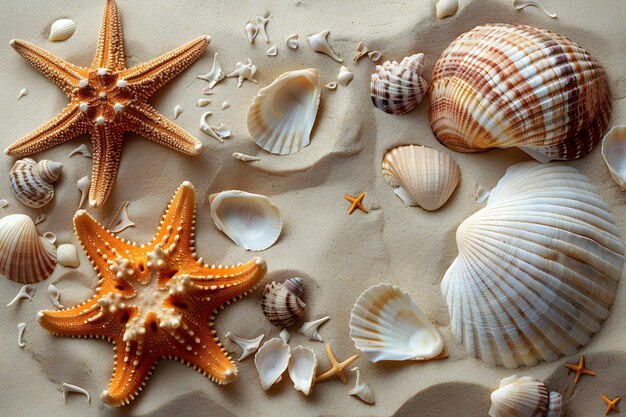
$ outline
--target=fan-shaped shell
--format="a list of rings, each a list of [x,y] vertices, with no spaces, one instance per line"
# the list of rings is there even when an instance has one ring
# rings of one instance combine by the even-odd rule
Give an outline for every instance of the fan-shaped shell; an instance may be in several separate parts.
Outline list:
[[[430,93],[429,117],[432,129],[438,140],[451,149],[462,152],[475,152],[493,148],[518,147],[540,161],[578,159],[588,154],[600,139],[609,119],[611,104],[605,71],[594,57],[569,39],[545,30],[523,25],[486,24],[461,35],[449,45],[435,65]]]
[[[352,311],[349,325],[350,329],[350,336],[354,342],[357,349],[361,350],[370,361],[375,362],[386,360],[398,361],[409,360],[425,360],[445,356],[443,339],[437,329],[421,308],[408,293],[403,291],[398,287],[388,284],[380,284],[367,289],[357,300]]]
[[[316,68],[285,72],[269,85],[261,89],[248,109],[247,120],[248,129],[252,137],[261,148],[273,154],[294,154],[309,145],[311,132],[314,124],[320,99],[320,86]]]
[[[277,208],[268,197],[237,190],[227,190],[210,196],[211,217],[218,229],[224,233],[239,246],[247,250],[256,251],[265,250],[274,244],[280,235],[282,228],[282,219]]]
[[[605,136],[602,143],[602,155],[612,177],[622,190],[626,190],[626,125],[614,126]]]
[[[261,307],[264,314],[269,321],[276,326],[282,329],[290,326],[297,322],[303,315],[306,305],[299,297],[302,292],[301,278],[296,277],[286,280],[283,284],[274,282],[267,284],[263,292],[261,303]]]
[[[489,417],[559,417],[564,411],[562,398],[561,394],[552,391],[549,395],[545,385],[540,381],[534,378],[527,376],[519,378],[515,375],[501,380],[499,388],[491,394],[492,405],[489,411]]]
[[[371,77],[371,97],[373,102],[376,107],[390,114],[398,114],[410,112],[421,102],[428,89],[428,84],[422,76],[424,68],[424,53],[419,53],[404,58],[400,63],[387,61],[381,65],[377,65],[375,71]]]
[[[397,146],[385,154],[382,164],[382,170],[385,181],[396,188],[395,192],[408,207],[417,205],[429,211],[437,210],[445,204],[459,183],[461,174],[460,169],[456,161],[447,155],[431,148],[415,145]]]
[[[32,159],[28,158],[24,158],[15,162],[15,163],[9,174],[11,189],[14,195],[20,202],[29,207],[38,208],[43,206],[49,202],[54,196],[54,188],[52,184],[57,181],[61,173],[63,166],[61,163],[47,160],[42,160],[38,163]]]
[[[0,218],[0,273],[13,281],[23,284],[32,284],[45,280],[54,270],[56,263],[56,249],[54,245],[39,235],[32,220],[28,216],[21,214],[14,214]]]
[[[315,352],[309,348],[301,346],[298,346],[291,351],[291,355],[288,366],[288,371],[290,378],[294,384],[294,388],[308,396],[312,392],[317,366],[317,360]]]
[[[511,166],[491,192],[486,207],[466,219],[457,229],[456,238],[459,253],[442,280],[441,288],[448,305],[452,332],[465,346],[469,354],[490,364],[514,368],[521,365],[532,366],[542,360],[551,361],[562,355],[575,355],[579,347],[588,343],[592,334],[598,331],[614,300],[624,261],[624,245],[609,209],[586,178],[574,168],[558,164],[541,164],[529,162]]]
[[[278,382],[282,379],[282,375],[288,366],[291,354],[291,348],[280,338],[273,338],[263,344],[260,349],[256,352],[254,360],[260,379],[263,390],[268,390],[273,384]]]

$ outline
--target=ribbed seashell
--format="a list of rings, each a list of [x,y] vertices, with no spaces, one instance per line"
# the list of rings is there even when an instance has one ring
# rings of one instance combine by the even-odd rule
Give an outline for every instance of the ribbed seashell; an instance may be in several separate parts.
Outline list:
[[[263,344],[256,353],[254,359],[255,365],[259,375],[261,384],[263,390],[267,390],[274,384],[278,382],[282,379],[282,375],[288,366],[291,355],[291,348],[280,338],[273,338]]]
[[[48,39],[51,41],[63,41],[69,39],[75,32],[77,27],[76,22],[70,19],[58,19],[51,25],[49,37]]]
[[[57,249],[57,262],[63,266],[68,267],[76,268],[80,265],[80,261],[78,255],[76,247],[72,244],[61,244]]]
[[[428,85],[425,79],[422,77],[424,69],[424,53],[419,53],[404,58],[400,63],[393,61],[386,61],[381,65],[377,65],[375,71],[371,77],[371,97],[373,102],[376,107],[390,114],[400,114],[412,111],[422,100],[428,89]]]
[[[569,39],[546,30],[523,25],[490,24],[480,26],[461,35],[448,46],[435,65],[430,92],[429,116],[432,129],[437,139],[451,149],[462,152],[477,152],[492,148],[518,147],[541,162],[578,159],[588,154],[600,139],[609,119],[611,100],[604,70],[596,59]]]
[[[280,328],[286,328],[297,322],[303,316],[306,305],[300,298],[302,291],[302,280],[298,277],[288,279],[282,283],[278,283],[274,282],[267,284],[263,292],[261,303],[262,310],[265,316],[271,323]]]
[[[527,376],[518,378],[516,375],[501,380],[499,388],[491,393],[491,400],[492,404],[489,412],[489,417],[559,417],[563,415],[564,411],[564,404],[560,393],[552,391],[549,395],[545,385],[540,381],[534,378]]]
[[[211,208],[211,217],[218,229],[224,233],[239,246],[247,250],[256,251],[265,250],[274,244],[280,235],[282,228],[282,219],[277,207],[273,204],[269,198],[263,195],[249,193],[237,190],[227,190],[211,195],[209,199]]]
[[[28,216],[21,214],[14,214],[0,218],[0,274],[4,275],[11,280],[23,284],[33,284],[44,280],[50,276],[56,266],[56,250],[55,246],[39,235],[33,222]]]
[[[309,348],[301,346],[298,346],[292,350],[288,365],[288,371],[290,378],[294,384],[294,388],[299,391],[308,396],[312,391],[317,369],[317,360],[315,352]]]
[[[622,190],[626,190],[626,125],[614,126],[604,137],[602,144],[602,155],[612,177]]]
[[[269,85],[261,89],[248,109],[247,120],[248,129],[252,137],[261,148],[273,154],[294,154],[310,144],[310,135],[315,121],[320,99],[320,87],[317,70],[311,68],[287,72],[278,77]]]
[[[54,189],[53,185],[58,179],[61,173],[63,167],[62,163],[46,160],[42,160],[38,163],[32,159],[28,158],[24,158],[15,162],[15,163],[9,174],[11,189],[15,197],[23,204],[29,207],[36,208],[42,207],[50,201],[54,195]]]
[[[368,289],[358,298],[353,308],[349,324],[351,337],[357,349],[361,350],[368,359],[373,362],[385,361],[426,360],[445,356],[443,339],[435,326],[426,314],[410,295],[399,288],[390,284],[379,284]]]
[[[460,169],[455,160],[443,153],[428,147],[416,145],[405,145],[396,147],[388,151],[383,158],[382,167],[383,176],[386,182],[394,187],[398,187],[394,191],[407,206],[420,206],[426,210],[431,211],[438,209],[445,204],[459,183],[461,175]]]
[[[522,365],[533,366],[540,361],[552,361],[563,355],[572,355],[589,342],[592,334],[598,331],[614,300],[624,264],[624,245],[608,207],[585,176],[572,167],[559,164],[544,164],[528,162],[512,165],[491,192],[486,206],[465,220],[457,229],[456,240],[459,254],[447,271],[441,283],[441,288],[448,305],[452,333],[464,344],[469,354],[490,364],[514,368]]]

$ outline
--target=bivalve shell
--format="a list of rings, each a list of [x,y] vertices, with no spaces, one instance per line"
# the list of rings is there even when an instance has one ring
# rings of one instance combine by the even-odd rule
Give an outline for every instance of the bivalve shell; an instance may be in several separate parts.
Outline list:
[[[410,112],[421,102],[428,89],[428,84],[422,76],[424,69],[424,53],[419,53],[404,58],[400,63],[387,61],[381,65],[377,65],[375,71],[371,77],[371,97],[373,102],[376,107],[390,114],[398,114]]]
[[[58,179],[61,173],[63,167],[62,163],[46,160],[42,160],[38,163],[32,159],[28,158],[24,158],[15,162],[15,163],[9,174],[11,190],[16,198],[23,204],[29,207],[36,208],[40,208],[49,202],[54,197],[54,189],[53,185]]]
[[[626,125],[620,125],[612,128],[605,136],[602,143],[602,155],[612,177],[622,190],[626,190]]]
[[[291,355],[291,348],[280,338],[273,338],[263,344],[255,355],[254,362],[260,378],[262,389],[267,390],[274,384],[278,382],[282,379],[282,375],[288,366]]]
[[[63,266],[68,267],[76,268],[80,265],[80,261],[78,255],[76,247],[72,244],[61,244],[57,249],[57,262]]]
[[[75,32],[77,27],[76,22],[70,19],[59,19],[52,23],[48,40],[55,42],[58,41],[63,41],[69,39]]]
[[[312,391],[317,369],[317,360],[315,352],[309,348],[301,346],[298,346],[291,351],[291,355],[288,366],[288,371],[290,378],[294,384],[294,388],[308,396]]]
[[[564,409],[564,404],[560,393],[552,391],[549,395],[545,385],[540,381],[534,378],[527,376],[518,378],[516,375],[500,380],[500,385],[498,389],[491,393],[491,399],[492,403],[489,413],[489,417],[559,417],[563,415]]]
[[[298,321],[304,313],[306,305],[300,298],[302,291],[302,280],[298,276],[287,280],[283,283],[278,283],[274,282],[267,284],[263,292],[261,303],[262,310],[266,318],[273,324],[281,329],[289,327]]]

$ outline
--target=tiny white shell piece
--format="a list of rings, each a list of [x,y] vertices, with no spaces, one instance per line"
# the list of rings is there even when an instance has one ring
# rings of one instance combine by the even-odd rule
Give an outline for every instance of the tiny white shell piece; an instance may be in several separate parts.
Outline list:
[[[294,33],[286,38],[285,41],[286,44],[289,48],[294,50],[298,48],[298,43],[299,35],[296,33]]]
[[[248,22],[245,27],[245,32],[246,30],[247,37],[250,43],[253,43],[258,33],[258,31],[257,27],[250,22]]]
[[[18,99],[19,100],[25,96],[28,95],[28,90],[26,88],[22,88],[18,94],[17,100]]]
[[[92,158],[92,152],[86,144],[81,144],[76,148],[69,154],[69,158],[76,154],[79,154],[83,156],[88,158]]]
[[[62,391],[64,403],[66,402],[67,393],[70,392],[81,394],[85,396],[86,396],[88,403],[90,403],[90,395],[84,388],[71,384],[67,383],[63,383],[62,386]]]
[[[69,39],[75,32],[77,26],[74,20],[68,19],[58,19],[51,25],[49,37],[48,39],[51,41],[63,41]]]
[[[273,338],[264,343],[255,355],[254,362],[260,378],[261,384],[263,390],[268,390],[273,384],[278,382],[282,379],[282,375],[288,366],[291,354],[291,349],[281,338]]]
[[[220,81],[225,78],[225,75],[220,64],[218,60],[218,53],[216,52],[214,56],[214,60],[210,72],[204,75],[197,75],[197,78],[205,80],[209,82],[209,85],[203,90],[203,94],[212,94],[212,92],[208,92]],[[210,90],[206,90],[207,87]]]
[[[372,62],[377,62],[382,57],[382,53],[379,51],[372,51],[368,53],[368,56]]]
[[[307,37],[311,49],[318,53],[322,53],[327,55],[333,59],[338,62],[343,62],[343,60],[337,56],[330,46],[327,38],[330,32],[328,29],[321,32]]]
[[[19,302],[23,299],[27,299],[31,301],[37,288],[29,284],[27,284],[22,286],[17,294],[6,306],[10,306]]]
[[[330,90],[335,90],[337,87],[337,82],[330,82],[326,84],[325,83],[325,87]]]
[[[257,161],[261,160],[260,159],[260,158],[253,156],[237,152],[234,152],[232,156],[236,159],[246,162]]]
[[[437,19],[443,19],[446,17],[453,16],[457,12],[458,8],[458,0],[439,0],[436,4],[436,15]]]
[[[479,204],[482,204],[486,202],[489,196],[490,192],[487,188],[484,187],[479,185],[476,190],[475,193],[476,202]]]
[[[176,105],[174,109],[174,119],[178,119],[176,118],[183,112],[184,108],[182,106],[178,105]]]
[[[280,332],[279,334],[280,338],[284,340],[286,344],[287,343],[288,343],[290,339],[290,332],[285,328],[283,328]]]
[[[0,199],[0,208],[4,208],[8,206],[8,201],[5,199]]]
[[[111,233],[117,233],[122,231],[127,228],[135,225],[135,223],[129,218],[127,210],[128,209],[129,201],[122,201],[118,206],[115,213],[112,218],[107,228]]]
[[[42,235],[43,237],[43,238],[47,240],[50,244],[54,244],[56,242],[57,238],[56,234],[52,232],[46,232]]]
[[[304,322],[298,331],[306,336],[310,340],[318,341],[322,342],[323,338],[318,331],[318,328],[323,324],[330,319],[329,315],[324,317],[313,321]]]
[[[54,306],[59,309],[63,309],[64,308],[62,304],[61,304],[59,300],[60,296],[60,292],[58,288],[53,284],[50,284],[47,288],[47,292],[50,299]]]
[[[81,195],[79,203],[78,208],[81,208],[86,201],[87,201],[91,184],[90,178],[87,176],[84,177],[78,180],[77,184],[77,188],[79,189]]]
[[[26,325],[26,323],[22,322],[17,325],[18,332],[17,337],[17,341],[18,347],[22,348],[26,345],[25,344],[23,341],[23,335]]]
[[[354,75],[350,69],[342,65],[339,72],[338,76],[338,80],[341,85],[346,86],[350,83],[354,76]]]
[[[236,63],[236,69],[230,73],[226,74],[226,77],[230,78],[234,77],[238,78],[237,86],[239,89],[242,85],[244,80],[248,80],[256,84],[257,80],[253,78],[258,68],[251,62],[253,61],[248,57],[247,63],[243,65],[240,61]]]
[[[491,394],[491,400],[492,404],[489,413],[489,417],[508,417],[512,416],[521,417],[560,417],[564,411],[562,396],[557,392],[551,392],[549,396],[546,386],[541,381],[529,376],[518,377],[515,375],[500,380],[500,387]]]
[[[206,86],[201,90],[202,94],[207,95],[212,95],[213,93],[212,87]]]
[[[221,106],[222,110],[224,110],[230,107],[230,103],[228,101],[224,101]]]
[[[253,19],[250,20],[246,26],[246,30],[250,43],[254,43],[253,42],[257,35],[263,36],[265,42],[268,43],[269,39],[266,30],[266,25],[270,18],[269,16],[265,17],[257,16]]]
[[[358,63],[359,59],[360,59],[365,55],[368,53],[368,49],[361,40],[357,45],[356,53],[353,57],[353,61],[354,63]]]
[[[34,223],[36,225],[41,223],[46,220],[47,216],[47,214],[43,213],[39,215],[38,216]]]
[[[556,13],[552,13],[546,9],[543,4],[536,0],[513,0],[513,5],[516,10],[521,10],[527,7],[532,6],[538,8],[545,14],[552,19],[556,19],[557,15]]]
[[[229,332],[225,336],[235,343],[242,349],[242,353],[238,360],[239,363],[257,351],[264,337],[264,333],[253,339],[245,339],[234,335]]]
[[[278,51],[278,49],[275,44],[266,51],[266,55],[269,56],[276,56]]]
[[[60,244],[57,249],[57,262],[63,266],[68,267],[76,268],[80,265],[80,261],[78,255],[76,247],[72,244]]]
[[[602,143],[602,155],[612,177],[622,190],[626,190],[626,125],[620,125],[612,128],[604,137]]]
[[[349,395],[355,396],[363,401],[368,404],[374,404],[375,400],[374,395],[369,385],[362,379],[360,369],[356,367],[350,370],[356,372],[356,381],[355,386],[349,393]]]
[[[211,103],[211,100],[205,99],[198,99],[196,104],[198,108],[199,107],[204,107]]]
[[[311,393],[316,375],[317,365],[317,360],[315,352],[309,348],[301,346],[298,346],[291,351],[291,355],[288,366],[288,371],[290,378],[294,384],[294,388],[308,396]]]
[[[42,160],[37,162],[29,158],[26,158],[16,161],[11,170],[9,176],[11,190],[13,194],[19,202],[29,207],[38,208],[47,204],[54,196],[54,188],[53,184],[57,181],[62,171],[63,167],[62,163],[46,160]]]

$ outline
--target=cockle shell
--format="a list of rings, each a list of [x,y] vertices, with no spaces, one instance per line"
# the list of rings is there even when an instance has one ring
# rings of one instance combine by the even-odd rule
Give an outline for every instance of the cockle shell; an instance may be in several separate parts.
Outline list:
[[[626,190],[626,125],[614,126],[605,136],[602,143],[602,155],[612,177],[622,190]]]
[[[489,364],[515,368],[522,365],[533,366],[543,360],[552,361],[563,355],[574,355],[600,328],[601,322],[608,316],[622,272],[624,261],[624,245],[609,209],[585,176],[572,167],[559,164],[544,164],[529,162],[511,166],[490,193],[486,206],[465,220],[457,229],[456,240],[459,254],[447,271],[441,283],[442,292],[447,302],[451,321],[451,331],[473,357],[480,358]]]
[[[398,114],[410,112],[421,102],[428,89],[428,85],[426,81],[423,77],[424,65],[424,53],[419,53],[404,58],[400,63],[388,61],[386,61],[381,65],[377,65],[375,71],[371,77],[371,97],[373,102],[376,107],[390,114]]]
[[[399,288],[390,284],[379,284],[368,289],[358,298],[353,308],[349,324],[351,337],[357,349],[361,350],[368,359],[373,362],[385,361],[426,360],[445,356],[443,339],[435,326],[426,314],[410,295]]]
[[[445,204],[459,183],[461,174],[460,169],[455,160],[443,153],[428,147],[416,145],[405,145],[396,147],[388,151],[383,158],[382,169],[384,179],[387,183],[396,188],[394,192],[398,195],[407,206],[420,206],[426,210],[431,211],[436,210]]]
[[[0,274],[4,275],[11,280],[23,284],[33,284],[44,280],[50,276],[56,266],[56,247],[38,234],[33,222],[28,216],[21,214],[14,214],[0,218]]]
[[[540,381],[534,378],[527,376],[518,378],[516,375],[501,380],[499,388],[491,393],[491,400],[492,404],[489,412],[489,417],[561,417],[564,412],[564,405],[562,397],[560,393],[553,391],[549,395],[545,385]]]
[[[15,163],[9,174],[11,190],[16,198],[23,204],[29,207],[38,208],[43,206],[49,202],[54,196],[54,189],[53,185],[58,179],[61,173],[63,167],[62,163],[46,160],[42,160],[37,162],[29,158],[25,158],[15,162]]]
[[[462,152],[477,152],[492,148],[518,147],[540,161],[578,159],[588,154],[600,139],[609,119],[611,101],[604,69],[588,52],[566,38],[548,31],[524,25],[490,24],[480,26],[461,35],[448,46],[435,65],[430,92],[429,116],[432,129],[437,139],[451,149]]]
[[[255,355],[254,362],[260,378],[262,389],[267,390],[274,384],[278,382],[282,379],[282,375],[288,366],[291,354],[291,348],[280,338],[273,338],[263,344]]]
[[[58,19],[51,25],[50,32],[48,39],[53,42],[58,41],[63,41],[69,39],[75,32],[77,27],[76,22],[70,19]]]
[[[224,233],[239,246],[247,250],[256,251],[265,250],[274,244],[280,235],[282,228],[282,219],[277,207],[273,204],[269,198],[263,195],[249,193],[237,190],[227,190],[211,195],[209,199],[211,208],[211,217],[218,229]]]
[[[261,148],[273,154],[294,154],[310,143],[310,135],[315,121],[320,99],[320,87],[317,70],[311,67],[311,69],[297,70],[284,73],[267,86],[261,89],[248,109],[247,120],[248,129],[252,137]]]
[[[271,323],[280,328],[286,328],[297,322],[303,316],[306,305],[300,298],[302,291],[302,280],[298,277],[294,277],[286,280],[282,283],[273,282],[265,286],[261,301],[261,307],[264,315]]]
[[[317,369],[317,360],[315,352],[309,348],[301,346],[298,346],[292,350],[288,365],[288,371],[290,378],[294,384],[294,388],[308,396],[312,391]]]

